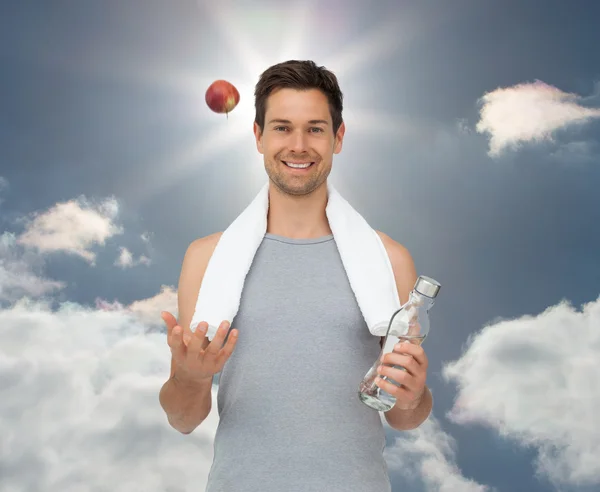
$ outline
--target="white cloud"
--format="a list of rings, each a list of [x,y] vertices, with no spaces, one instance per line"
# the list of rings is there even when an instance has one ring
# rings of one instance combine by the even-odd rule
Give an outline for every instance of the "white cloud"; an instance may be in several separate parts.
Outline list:
[[[105,311],[120,311],[133,314],[148,327],[163,327],[164,323],[160,316],[161,311],[168,311],[177,317],[177,292],[172,286],[162,285],[159,293],[150,298],[138,301],[135,301],[126,307],[117,301],[109,302],[101,298],[96,299],[96,308]]]
[[[0,258],[13,276],[0,275],[0,293],[7,293],[13,304],[0,312],[0,432],[6,445],[0,448],[0,472],[5,490],[67,492],[151,490],[191,491],[204,489],[213,457],[213,442],[218,422],[215,387],[213,391],[213,409],[207,420],[190,436],[182,436],[169,426],[158,400],[159,389],[169,374],[170,357],[159,312],[166,310],[177,316],[177,292],[172,286],[163,285],[155,296],[126,305],[97,298],[94,308],[63,302],[58,310],[53,310],[50,302],[30,298],[61,287],[61,283],[40,278],[41,257],[17,245],[15,235],[6,233],[0,239]],[[454,463],[453,441],[432,418],[419,429],[399,437],[385,455],[392,472],[403,473],[416,468],[419,480],[434,492],[481,492],[487,489],[463,477]],[[15,256],[18,247],[21,256]]]
[[[160,316],[161,311],[166,310],[177,316],[177,293],[174,287],[163,285],[159,294],[151,298],[139,301],[136,301],[129,305],[128,309],[139,317],[142,321],[148,325],[155,323],[160,323],[162,327],[163,322]]]
[[[589,303],[579,312],[566,302],[562,302],[538,315],[498,322],[485,328],[471,339],[468,348],[461,358],[445,367],[444,374],[447,379],[457,383],[459,391],[455,404],[449,416],[456,423],[468,424],[479,423],[495,429],[501,436],[511,439],[524,446],[537,448],[538,456],[535,465],[538,473],[558,485],[600,485],[600,427],[597,423],[597,414],[600,407],[600,299]]]
[[[146,255],[142,255],[136,260],[134,260],[133,255],[128,249],[124,247],[120,247],[120,253],[119,257],[115,260],[114,264],[124,269],[139,265],[150,265],[151,261]]]
[[[166,490],[189,491],[204,490],[213,457],[213,442],[219,420],[216,401],[216,387],[213,387],[213,408],[208,418],[191,435],[183,436],[169,426],[158,400],[160,388],[168,376],[170,356],[163,332],[148,330],[147,320],[153,321],[163,309],[174,311],[172,289],[165,286],[157,296],[125,306],[98,300],[98,308],[86,308],[73,303],[63,303],[58,311],[52,311],[48,304],[23,299],[8,309],[0,310],[0,330],[3,342],[0,347],[0,430],[5,446],[0,448],[0,468],[3,472],[3,486],[7,490],[61,492],[85,492],[145,490],[149,492]],[[400,434],[394,444],[385,451],[391,473],[415,473],[428,491],[447,492],[482,492],[488,489],[463,477],[454,463],[454,442],[432,418],[417,430]]]
[[[55,311],[50,300],[36,298],[64,287],[63,283],[41,277],[45,258],[31,248],[54,251],[67,250],[89,259],[93,257],[87,249],[93,244],[99,244],[118,229],[112,221],[119,210],[113,200],[96,207],[84,207],[82,203],[59,204],[43,214],[36,215],[19,241],[15,234],[5,233],[0,236],[0,300],[11,305],[0,309],[0,390],[0,471],[3,491],[85,492],[147,490],[193,491],[204,488],[212,461],[213,441],[218,421],[216,405],[206,421],[190,436],[183,436],[169,426],[158,400],[160,388],[169,375],[170,356],[159,311],[167,310],[177,315],[176,290],[164,285],[157,295],[125,305],[98,300],[94,309],[65,301]]]
[[[131,252],[126,248],[121,246],[120,250],[120,254],[118,258],[115,262],[115,265],[125,268],[133,266],[133,256]]]
[[[489,492],[493,489],[479,484],[463,476],[455,463],[455,448],[456,444],[453,438],[441,429],[439,422],[431,415],[420,427],[412,431],[394,434],[398,436],[393,444],[384,451],[390,472],[400,475],[407,481],[413,482],[417,481],[422,483],[426,491],[433,492]]]
[[[94,265],[96,256],[90,249],[95,245],[104,245],[106,240],[115,235],[123,232],[122,228],[113,222],[118,214],[118,204],[115,199],[110,198],[96,205],[89,203],[83,196],[78,199],[56,204],[44,213],[34,213],[28,222],[25,231],[18,237],[18,243],[22,245],[35,248],[41,252],[65,252],[79,256]]]
[[[576,124],[581,124],[600,117],[600,109],[588,108],[579,104],[581,99],[578,95],[564,92],[557,88],[539,81],[532,83],[525,83],[505,88],[499,88],[484,95],[481,99],[480,119],[476,127],[477,132],[490,135],[489,156],[497,156],[509,148],[516,148],[524,143],[531,142],[552,141],[554,133],[558,130]]]
[[[42,259],[18,246],[15,235],[5,231],[0,237],[0,302],[13,302],[24,296],[33,297],[40,297],[59,290],[65,287],[65,283],[41,277],[41,271],[43,264]]]
[[[66,303],[54,313],[45,303],[24,300],[0,312],[0,431],[3,444],[0,448],[0,466],[3,490],[61,492],[116,491],[203,491],[212,460],[212,445],[218,421],[215,402],[209,418],[191,435],[183,436],[169,426],[158,400],[159,389],[168,376],[170,357],[164,333],[150,332],[135,314],[122,311],[103,311]]]

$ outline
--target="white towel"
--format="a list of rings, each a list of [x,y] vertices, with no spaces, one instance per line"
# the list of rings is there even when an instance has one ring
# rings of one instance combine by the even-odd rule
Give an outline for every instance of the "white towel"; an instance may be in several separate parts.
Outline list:
[[[375,336],[385,336],[390,318],[401,307],[389,257],[379,235],[355,209],[328,183],[328,197],[326,215],[351,287],[369,330]],[[246,276],[251,266],[256,252],[266,233],[269,202],[269,184],[266,183],[255,198],[223,233],[207,266],[202,282],[190,328],[194,331],[199,322],[208,322],[207,337],[212,340],[220,323],[224,320],[232,322],[238,310]]]

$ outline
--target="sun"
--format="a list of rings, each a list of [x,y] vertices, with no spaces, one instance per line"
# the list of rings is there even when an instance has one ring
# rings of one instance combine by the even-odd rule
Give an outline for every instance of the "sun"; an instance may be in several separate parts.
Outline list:
[[[218,53],[231,59],[226,74],[206,73],[206,67],[168,75],[158,70],[153,82],[165,85],[174,90],[188,101],[183,118],[202,127],[202,132],[188,145],[176,150],[174,154],[160,158],[147,179],[133,190],[133,199],[145,201],[165,188],[188,179],[193,171],[220,158],[231,159],[233,150],[236,157],[248,162],[248,174],[242,182],[258,185],[267,181],[261,157],[257,151],[252,130],[254,119],[254,87],[261,73],[269,66],[290,59],[311,59],[335,72],[343,88],[351,87],[360,92],[361,80],[355,76],[376,60],[393,54],[416,29],[410,18],[393,16],[362,35],[333,50],[329,50],[319,42],[317,33],[325,27],[341,36],[344,25],[343,18],[332,24],[315,10],[308,0],[300,0],[282,7],[236,6],[235,11],[226,0],[215,2],[198,2],[199,14],[204,22],[217,31],[224,42]],[[404,123],[390,115],[358,108],[353,103],[345,105],[344,118],[347,127],[355,136],[376,131],[392,132],[404,130]],[[206,88],[219,77],[234,83],[240,94],[240,101],[237,107],[226,116],[214,113],[207,108],[204,100]]]

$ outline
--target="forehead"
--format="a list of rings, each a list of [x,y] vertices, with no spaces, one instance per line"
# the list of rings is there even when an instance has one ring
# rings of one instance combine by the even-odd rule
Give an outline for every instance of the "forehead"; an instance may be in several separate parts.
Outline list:
[[[316,89],[304,90],[300,90],[285,88],[274,92],[267,98],[265,118],[268,121],[274,118],[280,119],[297,120],[302,120],[306,121],[316,119],[323,119],[331,122],[331,117],[327,97],[320,91]]]

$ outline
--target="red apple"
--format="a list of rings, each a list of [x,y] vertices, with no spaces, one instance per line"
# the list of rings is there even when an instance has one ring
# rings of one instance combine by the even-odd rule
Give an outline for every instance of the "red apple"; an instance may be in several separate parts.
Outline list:
[[[208,87],[205,96],[206,103],[211,110],[217,113],[228,113],[234,109],[239,102],[240,96],[238,90],[230,82],[223,80],[217,80]]]

